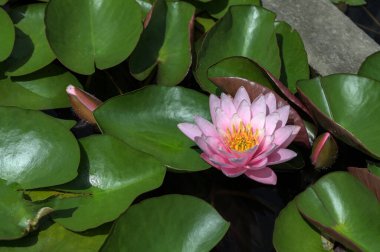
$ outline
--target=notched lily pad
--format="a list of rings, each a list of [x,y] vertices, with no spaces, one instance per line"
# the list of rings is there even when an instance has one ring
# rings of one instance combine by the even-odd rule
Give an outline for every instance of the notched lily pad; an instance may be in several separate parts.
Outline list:
[[[0,9],[0,25],[1,23],[0,30],[1,37],[0,42],[0,62],[5,60],[11,53],[14,45],[15,37],[15,29],[12,21],[5,10],[1,8]]]

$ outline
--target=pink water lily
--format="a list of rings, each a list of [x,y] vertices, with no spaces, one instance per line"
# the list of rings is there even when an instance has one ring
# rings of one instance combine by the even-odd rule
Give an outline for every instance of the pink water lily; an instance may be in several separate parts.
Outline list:
[[[258,96],[252,103],[247,92],[244,87],[240,87],[234,98],[223,93],[220,98],[214,95],[210,95],[210,110],[212,123],[201,117],[195,115],[195,124],[189,123],[183,123],[177,124],[180,130],[197,144],[203,152],[201,156],[206,162],[220,170],[226,175],[230,177],[235,177],[243,174],[256,181],[266,184],[276,184],[277,178],[275,173],[268,166],[285,162],[295,157],[297,154],[293,151],[286,148],[294,139],[301,127],[292,125],[286,125],[288,118],[290,109],[289,105],[284,106],[277,108],[276,98],[273,93]]]

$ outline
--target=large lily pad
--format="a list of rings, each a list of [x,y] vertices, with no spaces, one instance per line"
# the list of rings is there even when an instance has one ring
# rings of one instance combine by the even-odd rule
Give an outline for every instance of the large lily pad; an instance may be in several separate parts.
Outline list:
[[[363,76],[369,78],[371,78],[375,80],[380,81],[380,52],[377,52],[367,57],[363,63],[362,63],[358,72],[358,75]]]
[[[375,194],[378,200],[379,202],[380,200],[380,178],[369,171],[371,170],[364,168],[350,167],[349,166],[348,171],[360,181],[370,190]]]
[[[211,1],[205,4],[204,3],[204,8],[209,12],[211,16],[217,19],[219,19],[225,15],[230,7],[236,5],[254,5],[261,6],[260,0],[220,0],[218,1]]]
[[[0,107],[0,178],[8,181],[9,183],[16,182],[23,188],[27,189],[50,186],[65,183],[75,178],[77,174],[77,169],[79,162],[79,148],[76,139],[67,128],[53,118],[39,111],[26,110],[13,107]]]
[[[281,58],[282,62],[281,66],[281,75],[280,79],[288,88],[292,93],[296,93],[296,81],[304,79],[309,79],[309,68],[307,55],[301,38],[298,32],[292,28],[289,24],[282,22],[275,22],[275,29],[277,40],[279,45]]]
[[[245,79],[233,77],[216,77],[210,79],[225,92],[233,96],[235,95],[238,89],[242,86],[246,89],[252,101],[261,94],[265,94],[271,92],[276,96],[277,107],[281,107],[289,104],[277,94],[270,89],[266,87],[251,81]],[[310,144],[306,128],[304,122],[297,112],[291,107],[289,115],[288,124],[299,125],[301,128],[295,140],[295,141],[300,143],[306,147],[310,147]]]
[[[87,252],[93,252],[99,250],[107,237],[108,230],[107,226],[100,229],[91,230],[86,232],[80,233],[71,232],[55,222],[55,224],[45,221],[40,227],[41,231],[29,235],[21,239],[12,241],[0,241],[0,252],[39,252],[43,251],[56,252],[74,251]]]
[[[122,96],[112,98],[99,107],[94,113],[97,122],[103,132],[107,134],[112,135],[124,141],[134,148],[150,154],[158,159],[171,168],[181,170],[196,171],[205,169],[211,167],[201,159],[198,151],[191,147],[195,144],[190,140],[177,128],[177,124],[183,122],[193,122],[195,114],[210,119],[207,96],[193,90],[177,87],[148,86],[142,89],[127,94]]]
[[[15,186],[8,185],[6,181],[0,179],[0,191],[1,195],[0,208],[0,220],[2,224],[0,226],[0,240],[7,240],[16,239],[22,237],[35,229],[38,222],[40,218],[37,216],[38,212],[42,215],[42,212],[49,212],[50,210],[46,208],[40,209],[37,205],[33,205],[27,201],[23,197],[23,192],[17,191]]]
[[[250,59],[254,61],[271,72],[278,78],[280,74],[280,65],[281,65],[277,43],[274,30],[274,23],[275,15],[271,12],[263,8],[250,5],[243,5],[241,6],[231,6],[225,16],[206,34],[197,50],[197,61],[195,69],[195,76],[198,82],[203,89],[209,92],[215,93],[217,89],[208,78],[207,72],[210,67],[223,59],[235,56],[242,56]]]
[[[8,15],[6,11],[4,9],[0,8],[0,25],[1,23],[0,30],[0,61],[2,61],[6,59],[11,53],[14,45],[15,37],[15,31],[13,23],[11,19]]]
[[[101,251],[148,251],[152,252],[171,251],[178,251],[195,252],[210,251],[222,238],[228,229],[229,225],[212,207],[203,201],[192,196],[178,195],[168,195],[149,199],[131,207],[116,223],[112,232],[106,242]]]
[[[52,207],[61,211],[56,211],[53,215],[54,220],[65,227],[75,231],[81,231],[96,227],[104,223],[114,220],[123,212],[127,209],[135,198],[146,191],[152,190],[160,186],[163,180],[165,172],[165,167],[159,161],[147,154],[133,149],[121,141],[113,137],[105,135],[82,138],[80,141],[82,148],[82,157],[80,167],[80,173],[77,179],[63,186],[59,187],[61,191],[67,191],[72,194],[77,193],[77,197],[73,195],[56,199]]]
[[[320,233],[308,223],[303,218],[299,212],[294,201],[291,201],[280,213],[280,214],[276,220],[273,236],[273,243],[275,248],[277,252],[322,252],[326,252],[323,246]]]
[[[71,0],[62,1],[60,0],[50,0],[46,12],[46,16],[47,36],[50,44],[57,57],[65,66],[74,71],[83,74],[92,74],[95,70],[95,66],[100,69],[104,69],[117,65],[127,58],[136,45],[142,30],[141,13],[140,7],[135,0]]]
[[[51,109],[67,107],[71,106],[65,90],[69,83],[70,84],[81,87],[81,85],[73,74],[58,66],[52,64],[32,74],[16,77],[9,77],[4,79],[0,79],[0,106],[14,106],[22,108],[39,110],[46,109]]]
[[[378,238],[380,234],[380,204],[373,193],[368,190],[367,188],[351,175],[345,172],[335,172],[327,175],[319,180],[313,185],[307,189],[297,197],[296,201],[298,209],[307,220],[318,228],[324,233],[353,251],[377,251],[380,246],[380,241]]]
[[[164,0],[158,0],[155,4],[148,24],[141,36],[140,40],[130,59],[130,70],[133,76],[140,80],[146,79],[157,66],[157,83],[164,85],[175,85],[182,81],[186,75],[191,64],[191,36],[193,25],[193,19],[195,8],[191,5],[185,2],[168,1]]]
[[[336,74],[330,76],[317,78],[307,81],[300,81],[298,85],[298,90],[301,97],[322,127],[329,131],[341,140],[354,147],[380,160],[380,131],[378,125],[380,122],[380,105],[379,101],[380,97],[380,83],[368,78],[345,74]]]
[[[12,53],[8,59],[4,62],[5,74],[9,76],[16,76],[28,74],[40,69],[52,62],[56,58],[50,47],[46,37],[44,20],[46,3],[39,3],[37,4],[32,4],[18,7],[12,10],[10,14],[16,29],[16,38]]]

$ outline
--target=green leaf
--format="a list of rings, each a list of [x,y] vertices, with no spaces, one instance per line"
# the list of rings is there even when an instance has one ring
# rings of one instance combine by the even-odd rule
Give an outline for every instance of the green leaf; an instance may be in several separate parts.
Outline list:
[[[209,120],[210,117],[207,96],[193,90],[177,87],[148,86],[144,88],[121,96],[112,98],[99,107],[94,113],[97,122],[104,133],[112,135],[122,140],[134,148],[152,155],[171,168],[179,170],[196,171],[205,169],[211,167],[201,159],[199,153],[196,149],[192,148],[195,144],[189,139],[177,128],[177,124],[183,122],[193,122],[194,116],[198,115]]]
[[[12,53],[8,59],[4,62],[2,67],[5,69],[5,74],[9,76],[18,76],[28,74],[40,69],[46,66],[54,60],[55,56],[50,47],[46,37],[44,20],[46,3],[40,3],[38,4],[32,4],[18,7],[11,10],[10,14],[16,29],[16,38]]]
[[[12,21],[5,10],[0,7],[0,35],[1,33],[0,42],[0,61],[4,61],[11,53],[14,45],[15,39],[15,29]]]
[[[377,52],[367,57],[363,63],[362,63],[358,72],[358,75],[380,81],[380,52]]]
[[[334,3],[343,3],[354,6],[357,6],[366,4],[366,1],[364,0],[330,0]]]
[[[74,127],[77,123],[75,120],[70,120],[55,118],[59,123],[69,130]]]
[[[21,239],[12,241],[0,241],[0,252],[39,252],[43,251],[56,252],[74,251],[87,252],[99,251],[107,236],[108,228],[100,228],[81,233],[75,233],[68,230],[56,223],[49,226],[48,223],[44,222],[40,229],[42,230],[37,233],[33,233]]]
[[[349,172],[349,173],[356,177],[359,181],[360,181],[371,191],[375,194],[379,202],[380,200],[380,178],[371,172],[370,169],[353,167],[349,167],[347,168]],[[376,167],[377,171],[380,168]]]
[[[367,167],[370,172],[374,175],[378,177],[380,177],[380,164],[378,163],[371,162],[367,161]]]
[[[343,74],[336,74],[325,77],[312,79],[312,80],[298,82],[298,90],[302,99],[308,107],[322,127],[334,134],[337,138],[354,147],[380,160],[380,134],[378,134],[378,126],[380,123],[380,105],[379,101],[380,97],[380,83],[370,79],[353,75]]]
[[[47,36],[50,44],[58,59],[69,69],[82,74],[92,74],[95,70],[95,66],[100,69],[105,69],[117,65],[126,59],[132,51],[137,43],[140,34],[142,30],[141,13],[140,7],[135,0],[68,0],[64,1],[58,0],[51,0],[48,4],[46,15]]]
[[[1,196],[0,207],[0,219],[1,223],[0,228],[0,240],[6,240],[17,239],[27,234],[31,231],[35,229],[38,222],[40,218],[37,215],[39,211],[39,207],[30,203],[23,198],[23,193],[19,191],[13,186],[8,185],[6,181],[0,179],[0,192]],[[42,208],[40,214],[48,209]]]
[[[10,183],[17,182],[22,188],[27,189],[51,186],[64,183],[69,181],[76,177],[79,160],[79,148],[75,138],[68,129],[55,119],[39,111],[27,110],[21,109],[14,107],[0,107],[0,140],[0,178],[6,180]]]
[[[114,226],[113,230],[101,251],[148,251],[152,252],[171,251],[178,251],[195,252],[210,251],[222,238],[228,229],[229,225],[210,205],[201,200],[191,196],[181,195],[166,195],[159,197],[149,199],[131,207],[125,214],[121,216]]]
[[[70,107],[71,105],[65,90],[68,85],[71,84],[78,87],[82,86],[75,77],[75,76],[61,67],[52,64],[31,74],[18,77],[12,77],[4,79],[0,79],[0,106],[14,106],[22,108],[38,110]]]
[[[284,22],[280,21],[281,22],[275,22],[275,29],[277,40],[279,45],[281,58],[282,62],[281,66],[281,75],[280,79],[288,88],[292,93],[296,93],[296,81],[304,79],[309,79],[309,75],[310,75],[307,55],[301,38],[297,31],[293,29],[290,25]]]
[[[154,0],[136,0],[136,2],[140,5],[140,9],[141,9],[143,14],[142,19],[143,21],[145,18],[151,10],[154,2]]]
[[[211,16],[217,19],[219,19],[223,17],[227,12],[230,7],[236,5],[252,5],[261,6],[260,0],[214,0],[205,5],[205,9],[209,12]]]
[[[321,234],[317,231],[305,220],[302,217],[298,210],[294,201],[291,201],[280,213],[277,219],[276,219],[273,236],[273,243],[275,248],[277,252],[306,252],[304,251],[313,252],[326,252],[323,247],[321,239]]]
[[[5,5],[8,1],[9,0],[0,0],[0,5]]]
[[[130,70],[133,76],[139,80],[143,80],[149,76],[153,70],[157,67],[157,83],[161,85],[174,86],[183,80],[187,73],[191,64],[191,40],[190,38],[193,27],[192,23],[195,10],[193,6],[185,2],[174,2],[163,0],[158,0],[154,6],[148,25],[142,34],[139,42],[130,59]]]
[[[200,46],[197,51],[197,63],[195,69],[195,76],[202,89],[212,93],[216,92],[216,88],[208,78],[207,73],[209,67],[226,58],[237,56],[242,56],[250,59],[256,62],[261,66],[267,69],[277,77],[279,77],[281,64],[279,54],[279,50],[276,39],[274,29],[274,23],[275,15],[271,12],[260,7],[246,5],[244,6],[232,6],[223,18],[216,24],[211,29],[205,36]]]
[[[353,251],[377,251],[380,246],[380,241],[378,238],[380,234],[380,205],[373,193],[352,176],[345,172],[334,172],[323,177],[297,197],[296,201],[298,209],[307,220],[318,228],[324,233]]]
[[[81,231],[96,227],[104,223],[114,220],[123,212],[127,209],[135,198],[143,193],[154,189],[161,185],[165,174],[165,167],[157,160],[149,155],[133,149],[119,140],[113,137],[105,135],[98,135],[80,139],[82,150],[82,156],[79,175],[77,179],[63,186],[59,187],[61,191],[67,191],[71,193],[83,194],[77,197],[57,198],[53,203],[52,207],[61,211],[56,211],[53,215],[54,220],[69,229],[76,231]]]

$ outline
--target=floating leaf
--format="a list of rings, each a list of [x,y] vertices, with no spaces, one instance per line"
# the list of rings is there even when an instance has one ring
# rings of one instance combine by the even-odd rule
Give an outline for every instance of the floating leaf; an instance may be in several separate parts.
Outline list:
[[[11,19],[8,15],[6,11],[0,7],[0,35],[1,33],[0,42],[0,61],[4,61],[11,53],[14,45],[15,37],[15,31],[14,26]]]
[[[96,229],[81,233],[75,233],[68,230],[56,223],[49,226],[50,223],[42,223],[44,224],[40,227],[41,231],[29,235],[21,239],[13,241],[0,241],[0,252],[29,252],[44,251],[55,252],[72,251],[89,252],[98,251],[106,239],[108,230],[107,228]]]
[[[252,5],[261,6],[260,0],[220,0],[218,1],[211,1],[205,5],[205,9],[209,12],[211,16],[217,19],[219,19],[223,17],[227,12],[230,7],[236,5]]]
[[[3,5],[7,3],[9,1],[7,0],[0,0],[0,5]]]
[[[319,229],[325,234],[342,244],[347,248],[356,251],[376,251],[380,246],[380,241],[378,238],[380,234],[380,205],[373,193],[352,176],[345,172],[335,172],[327,175],[320,179],[313,185],[307,189],[296,198],[297,207],[302,214],[308,221]]]
[[[231,6],[225,16],[206,34],[197,50],[197,63],[195,69],[195,76],[202,89],[215,94],[216,88],[208,78],[207,72],[210,67],[223,59],[235,56],[242,56],[250,59],[267,69],[277,77],[280,75],[280,65],[281,65],[277,43],[274,30],[274,23],[275,15],[271,12],[260,7],[246,5],[241,6]]]
[[[9,76],[18,76],[31,73],[44,67],[51,63],[55,59],[55,55],[51,50],[46,37],[44,20],[46,3],[39,3],[37,4],[32,4],[18,7],[11,10],[10,14],[16,29],[16,38],[12,53],[6,61],[4,62],[2,67],[5,68],[5,74]]]
[[[64,1],[56,0],[50,0],[46,12],[46,31],[49,42],[58,59],[68,68],[76,72],[83,74],[92,74],[95,70],[95,66],[100,69],[105,69],[117,65],[126,59],[132,51],[137,43],[140,34],[142,30],[141,13],[140,7],[135,0],[102,0],[98,1],[92,0],[68,0]]]
[[[380,136],[378,128],[378,124],[380,124],[380,103],[378,102],[380,98],[380,83],[370,79],[353,75],[343,74],[336,74],[325,77],[321,77],[306,81],[300,81],[298,84],[298,90],[303,100],[318,122],[327,130],[333,134],[339,139],[352,146],[376,158],[380,159]]]
[[[369,169],[363,168],[350,167],[349,166],[348,171],[365,185],[370,190],[375,194],[378,200],[379,202],[380,200],[380,178],[370,172]]]
[[[70,103],[65,90],[67,85],[70,84],[80,87],[82,87],[74,75],[62,68],[52,64],[34,73],[17,77],[11,77],[4,79],[0,79],[0,106],[14,106],[22,108],[38,110],[70,107]]]
[[[193,90],[177,87],[148,86],[142,89],[120,96],[112,98],[107,101],[93,113],[102,131],[107,134],[114,136],[122,140],[134,148],[152,155],[171,168],[181,170],[196,171],[205,169],[211,167],[201,159],[198,151],[191,147],[195,144],[189,139],[177,128],[177,124],[183,122],[193,122],[195,114],[207,119],[210,118],[207,96]]]
[[[211,79],[215,84],[227,93],[234,96],[239,88],[239,87],[243,86],[247,91],[252,101],[261,94],[265,94],[273,91],[268,88],[261,85],[241,78],[229,77],[216,77]],[[291,107],[289,115],[288,124],[299,125],[301,128],[295,140],[297,142],[301,143],[306,147],[310,147],[308,136],[305,126],[304,122],[297,112]],[[274,93],[277,103],[278,107],[284,106],[289,104],[285,100],[275,93]]]
[[[0,192],[1,196],[0,209],[0,219],[2,224],[0,226],[0,240],[6,240],[17,239],[27,234],[35,229],[41,216],[51,211],[51,209],[45,208],[41,208],[36,205],[32,205],[30,202],[26,201],[23,197],[23,193],[19,191],[13,186],[7,185],[7,182],[3,180],[0,180]]]
[[[280,80],[285,84],[292,93],[296,93],[296,81],[304,79],[309,79],[309,75],[310,75],[307,55],[301,38],[298,32],[295,30],[288,24],[285,22],[281,21],[279,22],[275,22],[275,30],[277,39],[279,46],[282,63]]]
[[[375,80],[380,81],[380,52],[377,52],[367,57],[363,63],[362,63],[358,72],[358,75],[365,77],[374,79]]]
[[[367,165],[368,171],[369,171],[373,174],[378,177],[380,177],[380,164],[378,163],[367,161]]]
[[[53,215],[54,220],[69,229],[76,231],[81,231],[96,227],[104,223],[114,220],[123,212],[127,209],[135,198],[146,191],[152,190],[161,185],[165,174],[165,167],[157,160],[149,155],[133,149],[119,140],[110,136],[104,135],[98,135],[82,138],[80,141],[82,148],[82,158],[80,166],[80,173],[77,179],[63,186],[59,187],[61,191],[67,191],[71,193],[77,193],[78,197],[66,197],[63,195],[54,201],[52,207],[58,210]]]
[[[68,129],[55,119],[39,111],[27,110],[21,109],[14,107],[0,107],[0,140],[0,178],[8,181],[9,183],[16,182],[23,188],[27,189],[51,186],[64,183],[69,181],[76,177],[79,160],[79,148],[75,138]]]
[[[193,19],[195,8],[191,5],[185,2],[174,2],[163,0],[158,0],[155,4],[148,25],[142,34],[139,42],[136,48],[131,55],[130,60],[130,70],[133,76],[139,80],[143,80],[149,76],[153,70],[157,67],[157,84],[172,86],[181,82],[186,75],[191,64],[191,37],[193,26]]]
[[[228,229],[229,225],[212,207],[203,201],[192,196],[180,195],[166,195],[159,197],[149,199],[131,207],[125,214],[121,216],[114,226],[113,230],[101,251],[158,251],[180,251],[193,252],[210,251],[222,238]]]
[[[275,248],[277,252],[306,252],[304,251],[313,252],[326,252],[322,245],[321,234],[317,231],[309,224],[302,217],[298,210],[294,201],[291,201],[280,213],[276,221],[274,229],[273,238],[273,243]]]

